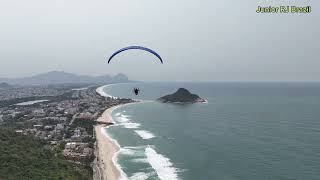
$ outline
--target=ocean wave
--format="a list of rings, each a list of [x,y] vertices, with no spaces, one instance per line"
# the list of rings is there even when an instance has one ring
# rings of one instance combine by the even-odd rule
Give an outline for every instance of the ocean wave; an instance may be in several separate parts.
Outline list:
[[[129,123],[122,123],[121,125],[125,127],[123,128],[132,129],[136,129],[140,127],[142,125],[138,123],[127,122]]]
[[[135,151],[131,149],[127,148],[121,148],[119,153],[123,155],[130,155],[131,156],[135,154]]]
[[[143,130],[135,130],[136,133],[143,139],[150,139],[155,137],[151,132]]]
[[[121,117],[126,118],[131,117],[128,115],[121,114]]]
[[[136,173],[135,173],[128,179],[133,180],[145,180],[149,178],[149,177],[153,175],[153,173],[138,172]]]
[[[122,122],[127,122],[131,120],[132,119],[129,119],[130,116],[129,115],[125,115],[119,112],[115,114],[114,117],[114,118],[116,121],[121,123]]]
[[[130,121],[130,119],[126,117],[115,117],[115,119],[116,121],[121,123]]]
[[[125,155],[139,157],[143,157],[145,156],[144,151],[145,146],[139,146],[135,147],[124,147],[120,149],[120,154]]]
[[[142,146],[129,146],[123,147],[128,149],[132,149],[139,150],[137,149],[141,150],[144,150],[146,146],[144,145],[140,145]]]
[[[178,173],[177,169],[173,167],[173,165],[168,158],[162,155],[157,153],[155,150],[150,147],[147,147],[145,150],[146,158],[147,156],[148,161],[152,167],[156,172],[158,176],[161,180],[177,180],[178,178]]]
[[[144,151],[146,146],[126,146],[120,149],[120,153],[123,155],[133,156],[137,158],[135,159],[139,159],[143,157],[145,158],[145,154]]]
[[[147,159],[145,158],[137,158],[132,160],[131,161],[131,162],[138,163],[149,163]]]

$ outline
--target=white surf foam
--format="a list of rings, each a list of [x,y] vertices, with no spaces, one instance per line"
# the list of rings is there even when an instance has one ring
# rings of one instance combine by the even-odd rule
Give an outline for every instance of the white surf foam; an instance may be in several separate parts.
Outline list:
[[[151,132],[143,130],[135,130],[136,133],[143,139],[150,139],[155,137]]]
[[[104,90],[104,88],[109,87],[107,86],[115,85],[113,84],[108,84],[110,85],[105,85],[97,88],[96,91],[96,92],[102,96],[107,97],[113,98],[117,98],[118,97],[110,96],[112,95],[106,93]]]
[[[135,173],[128,179],[133,180],[145,180],[149,178],[152,174],[153,173],[138,172],[136,173]]]
[[[122,123],[121,125],[125,126],[124,127],[124,128],[131,129],[136,129],[140,127],[142,125],[138,123],[127,122],[129,123]]]
[[[128,179],[127,176],[122,169],[120,165],[117,161],[118,153],[119,155],[120,150],[116,152],[112,158],[112,161],[113,163],[116,167],[120,173],[120,175],[121,175],[119,179],[122,180],[126,180]],[[115,139],[111,138],[107,132],[107,129],[102,127],[101,130],[104,136],[105,136],[115,144],[116,144],[116,145],[119,149],[121,148],[119,144]]]
[[[147,156],[148,161],[152,167],[156,172],[158,176],[161,180],[178,180],[177,169],[173,167],[173,165],[168,158],[162,155],[157,153],[155,150],[150,147],[147,147],[145,150],[146,158]]]
[[[135,159],[145,158],[145,154],[144,151],[146,146],[126,146],[122,148],[121,147],[120,153],[124,155],[133,156],[137,158]]]
[[[121,117],[126,118],[131,117],[128,115],[121,114]]]
[[[117,117],[115,118],[116,120],[117,121],[121,123],[130,121],[130,119],[125,117]]]
[[[127,148],[121,148],[120,150],[120,154],[126,155],[130,155],[131,156],[135,154],[135,151],[131,149]]]
[[[139,148],[140,150],[143,149],[144,150],[146,146],[127,146],[123,148],[138,150]]]

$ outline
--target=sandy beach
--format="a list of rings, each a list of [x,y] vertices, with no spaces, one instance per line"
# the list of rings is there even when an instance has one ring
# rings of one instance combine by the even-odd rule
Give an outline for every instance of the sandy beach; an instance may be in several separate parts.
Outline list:
[[[96,137],[97,147],[97,163],[99,167],[99,173],[101,178],[99,179],[108,180],[117,180],[121,178],[121,174],[120,170],[116,167],[115,162],[114,163],[116,154],[119,150],[119,146],[114,142],[114,140],[109,137],[105,131],[106,126],[108,125],[99,125],[95,126]],[[97,120],[98,122],[107,123],[113,123],[113,120],[111,115],[112,111],[120,107],[136,103],[138,103],[139,102],[135,102],[133,103],[129,103],[116,106],[113,107],[105,110],[101,116]]]
[[[105,129],[106,125],[97,125],[96,127],[95,125],[96,138],[97,146],[98,150],[97,153],[98,159],[98,163],[100,170],[100,174],[103,180],[116,180],[120,178],[120,172],[117,168],[113,162],[113,157],[119,149],[119,147],[113,142],[111,138],[107,137],[105,133]],[[113,110],[120,106],[116,106],[106,110],[102,115],[97,121],[108,123],[112,123],[113,122],[111,114]]]

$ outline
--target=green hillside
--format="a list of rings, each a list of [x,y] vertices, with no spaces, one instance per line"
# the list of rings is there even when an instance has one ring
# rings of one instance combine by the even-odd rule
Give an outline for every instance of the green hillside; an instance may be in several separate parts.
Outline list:
[[[92,175],[90,171],[82,167],[77,167],[70,163],[65,160],[61,153],[55,153],[51,151],[44,141],[41,141],[32,137],[19,135],[12,130],[4,129],[0,128],[0,179],[2,180],[25,179],[23,180],[31,179],[35,180],[40,179],[67,179],[69,180],[92,179]]]

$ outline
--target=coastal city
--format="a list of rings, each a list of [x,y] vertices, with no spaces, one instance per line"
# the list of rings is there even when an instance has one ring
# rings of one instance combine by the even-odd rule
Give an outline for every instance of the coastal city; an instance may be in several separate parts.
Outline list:
[[[0,89],[1,93],[1,101],[0,114],[0,127],[11,128],[18,134],[25,136],[31,136],[47,142],[47,147],[56,152],[63,155],[66,160],[77,165],[82,165],[88,167],[95,168],[95,161],[97,148],[96,144],[94,126],[99,125],[104,125],[104,122],[96,121],[106,109],[118,105],[133,102],[131,99],[120,99],[101,96],[96,90],[97,86],[90,86],[85,88],[73,89],[64,88],[56,89],[51,89],[44,87],[24,87],[9,89]],[[28,98],[30,101],[20,102]],[[95,179],[101,179],[99,177]]]
[[[319,59],[320,23],[320,0],[249,0],[245,1],[183,0],[20,0],[0,0],[0,169],[0,180],[320,180],[320,63]]]
[[[4,87],[5,86],[7,88],[0,88],[0,101],[18,99],[30,97],[34,97],[53,96],[57,96],[63,94],[64,90],[63,91],[62,87],[58,88],[53,88],[49,86],[39,86],[19,87],[15,87],[10,85],[6,83],[1,83],[0,87]]]

